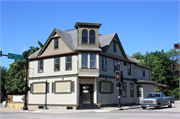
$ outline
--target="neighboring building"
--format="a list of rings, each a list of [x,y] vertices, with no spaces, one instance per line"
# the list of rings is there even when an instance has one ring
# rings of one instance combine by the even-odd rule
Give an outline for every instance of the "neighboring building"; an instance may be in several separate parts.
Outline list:
[[[130,104],[134,103],[139,104],[139,100],[145,96],[150,92],[155,92],[155,84],[151,78],[151,68],[146,67],[138,65],[137,60],[133,59],[126,55],[118,36],[117,33],[115,33],[104,35],[100,35],[99,32],[100,23],[78,22],[74,25],[76,29],[65,31],[54,29],[53,31],[44,45],[41,49],[37,51],[29,57],[29,85],[31,89],[30,93],[28,95],[28,107],[34,107],[32,106],[39,107],[44,106],[45,102],[45,83],[47,80],[47,105],[49,109],[54,107],[61,106],[66,108],[73,107],[77,104],[96,104],[100,103],[105,106],[114,105],[118,105],[118,91],[116,86],[115,71],[119,68],[116,63],[121,62],[120,70],[123,71],[124,81],[121,101],[123,105],[124,104]]]

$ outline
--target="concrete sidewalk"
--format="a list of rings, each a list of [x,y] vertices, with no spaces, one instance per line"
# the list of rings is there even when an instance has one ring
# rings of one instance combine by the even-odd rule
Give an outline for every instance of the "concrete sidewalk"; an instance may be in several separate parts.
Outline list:
[[[52,109],[48,110],[47,108],[47,110],[43,109],[31,110],[24,110],[16,108],[12,108],[4,107],[6,108],[0,107],[0,111],[3,112],[22,112],[37,113],[90,113],[101,112],[105,112],[116,111],[120,109],[117,107],[103,107],[100,109],[86,109],[72,110],[74,109],[70,110],[72,109],[68,110],[62,110],[58,109],[54,110]],[[136,105],[132,106],[122,106],[121,110],[133,109],[137,108],[141,108],[141,106],[139,105]]]

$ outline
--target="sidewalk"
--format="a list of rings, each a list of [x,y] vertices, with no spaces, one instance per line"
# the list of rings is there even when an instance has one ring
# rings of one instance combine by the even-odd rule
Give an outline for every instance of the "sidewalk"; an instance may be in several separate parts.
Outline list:
[[[24,110],[16,108],[12,108],[4,107],[6,108],[0,107],[0,111],[3,112],[23,112],[38,113],[90,113],[101,112],[105,112],[116,111],[120,109],[117,107],[103,107],[100,109],[85,109],[81,110],[83,109],[75,110],[57,110],[59,109],[55,110],[50,109],[52,110],[50,110],[46,109],[48,110],[43,109],[31,110]],[[122,110],[133,109],[137,108],[141,108],[141,106],[139,105],[136,105],[132,106],[122,106],[121,110],[120,111]]]

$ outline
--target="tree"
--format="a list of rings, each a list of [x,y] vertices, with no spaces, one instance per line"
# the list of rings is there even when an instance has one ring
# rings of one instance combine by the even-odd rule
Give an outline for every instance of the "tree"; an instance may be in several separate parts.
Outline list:
[[[8,75],[7,72],[8,74],[7,69],[6,67],[2,67],[1,72],[1,92],[2,96],[6,96],[6,93],[5,86],[8,84],[6,83],[8,78],[7,79]]]
[[[26,68],[26,60],[24,59],[23,61],[17,60],[11,64],[10,63],[10,67],[7,73],[9,75],[6,77],[7,83],[6,81],[7,85],[5,85],[6,94],[24,94],[25,90],[25,84]],[[24,51],[22,55],[24,56],[24,58],[28,56],[29,56],[41,48],[38,47],[30,46],[30,49],[26,51]],[[43,46],[41,42],[38,41],[38,43],[40,46],[41,47]]]

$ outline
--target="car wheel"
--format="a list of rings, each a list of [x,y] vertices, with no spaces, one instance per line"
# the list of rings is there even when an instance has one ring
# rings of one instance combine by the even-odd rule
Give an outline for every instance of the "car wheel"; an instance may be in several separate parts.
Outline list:
[[[172,105],[171,101],[169,101],[168,106],[170,109],[172,106]]]
[[[159,102],[157,108],[160,109],[161,108],[161,104]]]
[[[142,109],[146,109],[146,107],[142,107]]]

